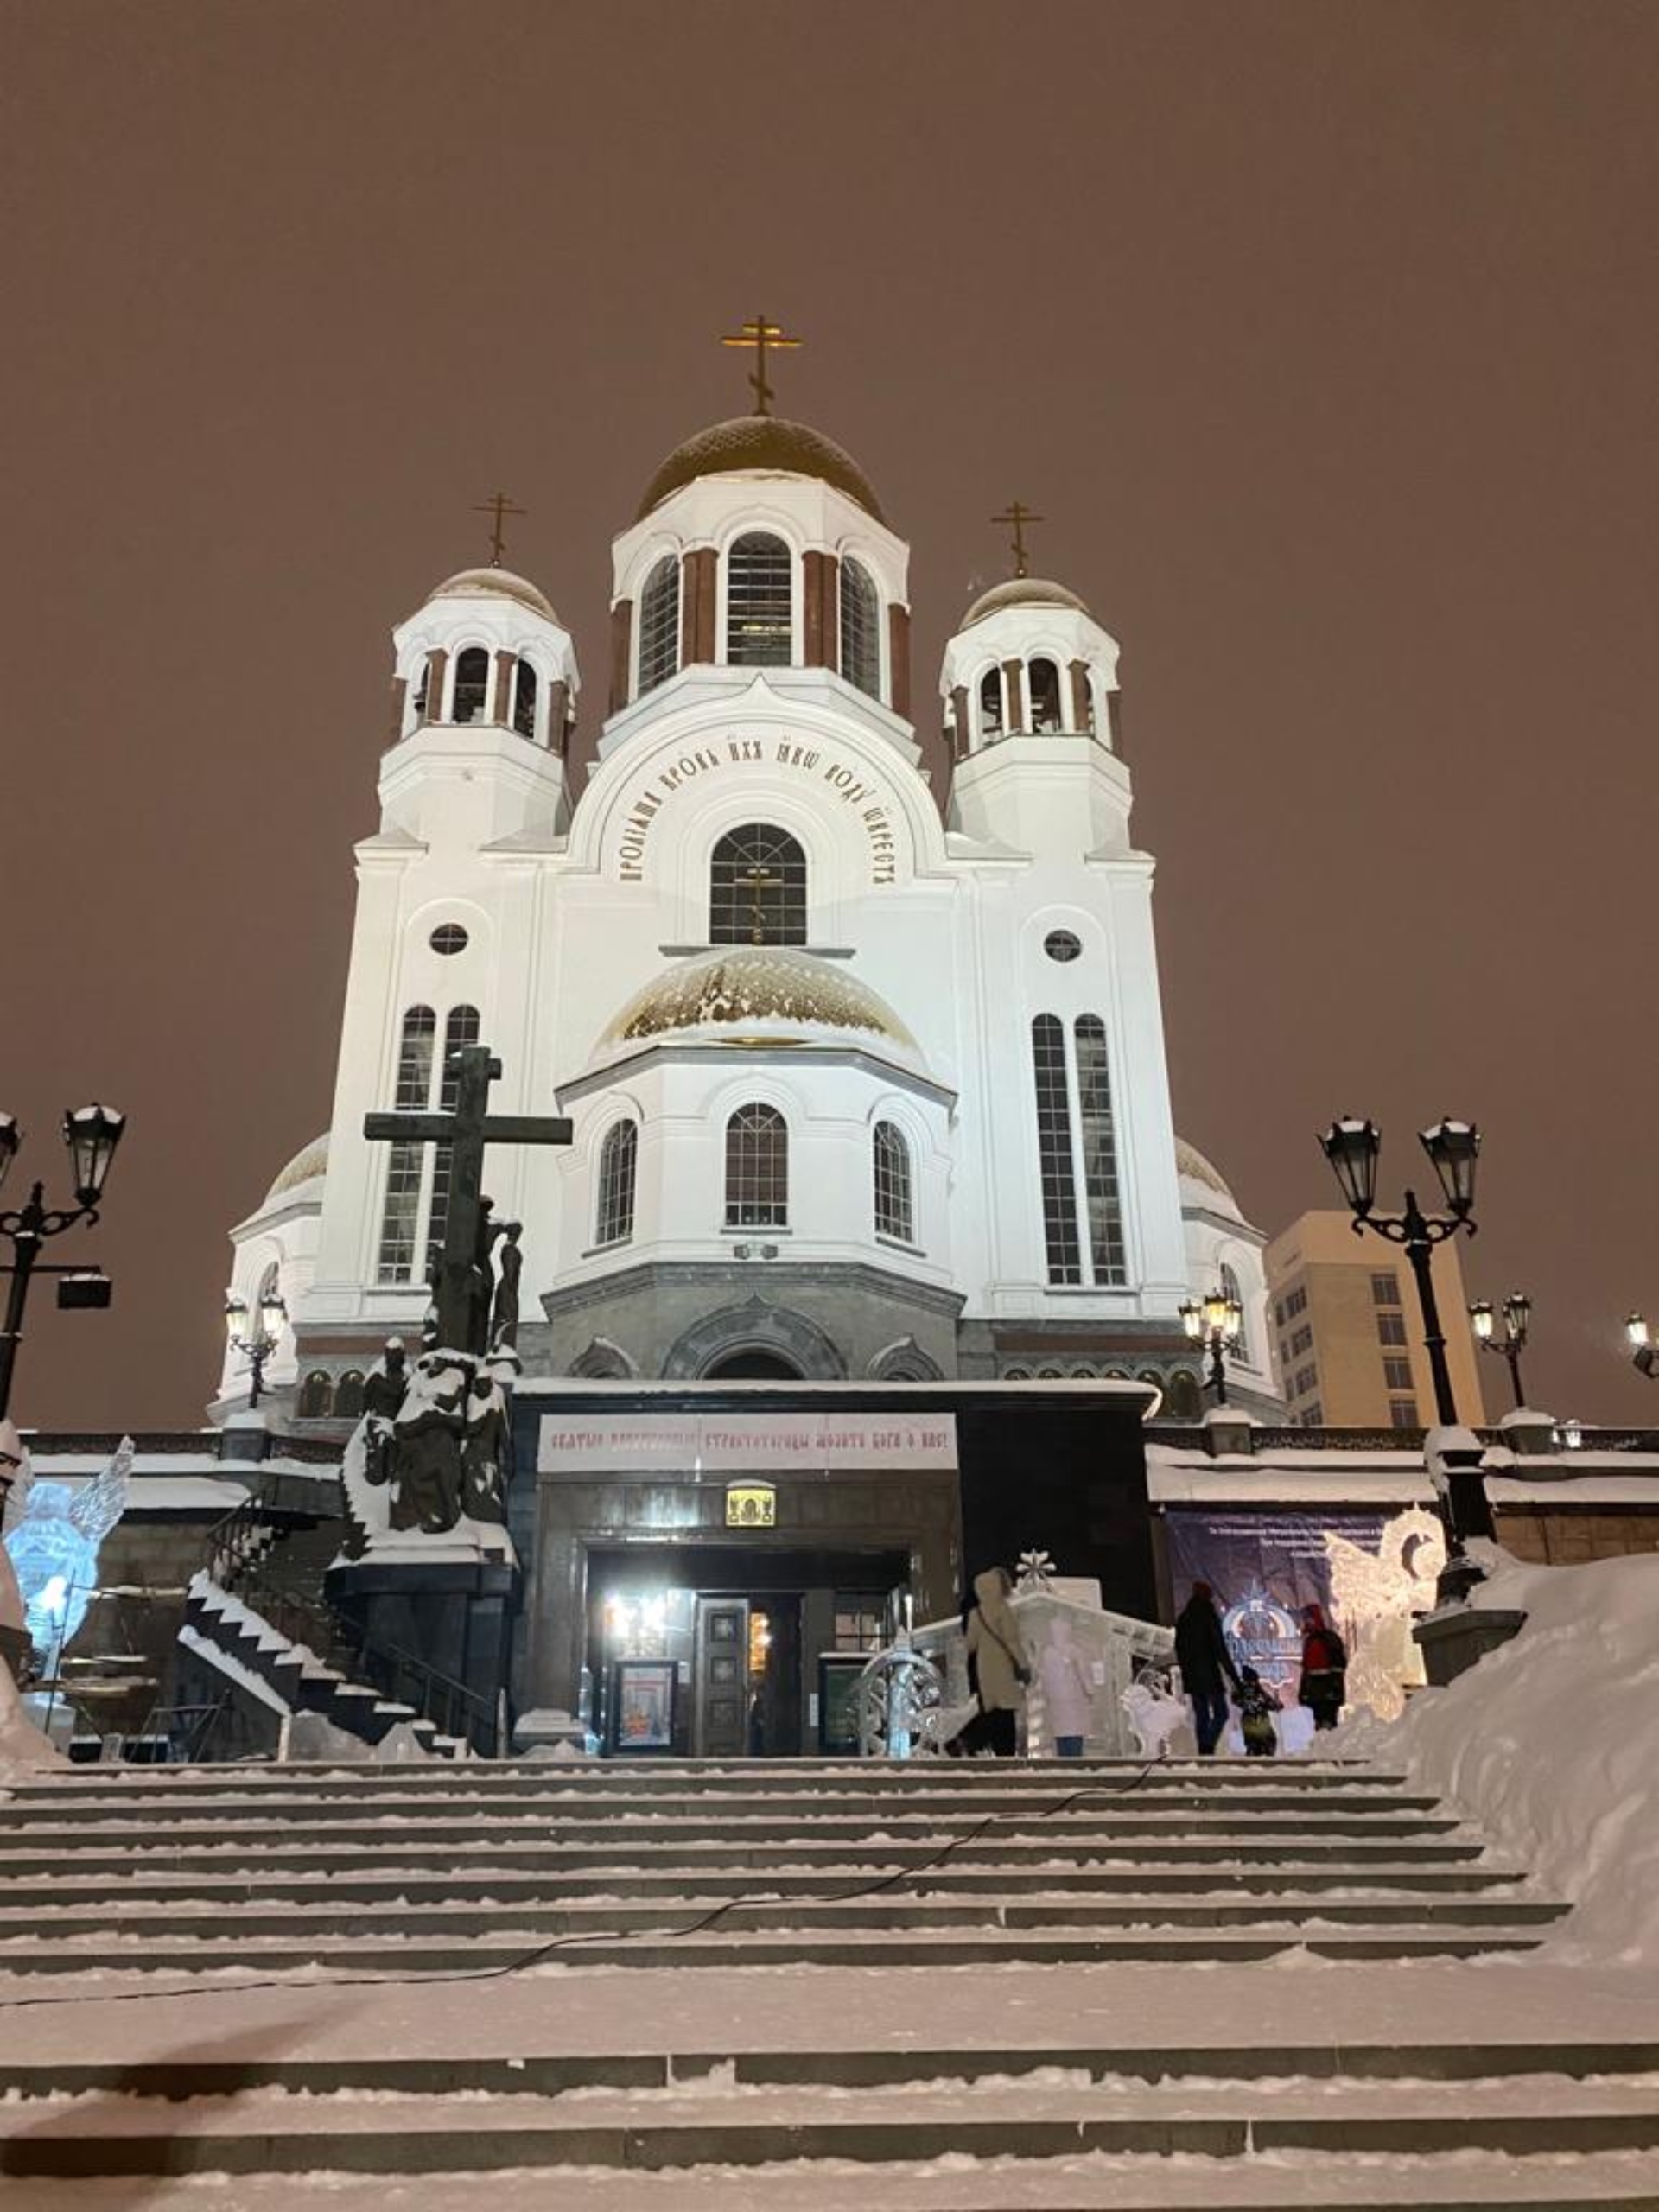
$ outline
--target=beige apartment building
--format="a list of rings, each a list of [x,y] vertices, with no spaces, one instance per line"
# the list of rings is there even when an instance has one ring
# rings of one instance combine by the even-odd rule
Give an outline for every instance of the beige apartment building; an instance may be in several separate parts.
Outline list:
[[[1304,1426],[1427,1428],[1436,1422],[1434,1394],[1412,1268],[1403,1250],[1370,1233],[1355,1235],[1351,1214],[1336,1210],[1306,1212],[1268,1244],[1266,1263],[1276,1361],[1292,1419]],[[1487,1419],[1475,1342],[1469,1321],[1457,1238],[1434,1249],[1433,1277],[1459,1414],[1466,1422],[1478,1426]]]

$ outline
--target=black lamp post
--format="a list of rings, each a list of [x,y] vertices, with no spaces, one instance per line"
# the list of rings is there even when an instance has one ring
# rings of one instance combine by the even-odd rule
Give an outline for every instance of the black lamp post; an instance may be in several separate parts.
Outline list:
[[[1659,1348],[1651,1344],[1647,1320],[1639,1312],[1634,1311],[1627,1317],[1625,1325],[1626,1336],[1631,1349],[1632,1364],[1649,1379],[1659,1379]]]
[[[1215,1384],[1217,1406],[1227,1405],[1226,1357],[1238,1342],[1243,1325],[1242,1304],[1219,1288],[1206,1294],[1201,1300],[1189,1300],[1181,1306],[1179,1313],[1186,1335],[1207,1351],[1210,1362],[1209,1380]]]
[[[263,1389],[264,1366],[276,1350],[288,1317],[285,1302],[274,1287],[260,1295],[257,1326],[249,1333],[250,1309],[246,1301],[233,1293],[227,1294],[224,1310],[228,1339],[232,1352],[247,1357],[251,1376],[249,1402],[250,1411],[257,1407]]]
[[[1511,1293],[1504,1300],[1501,1312],[1503,1334],[1497,1334],[1497,1316],[1491,1300],[1480,1300],[1470,1305],[1469,1311],[1474,1333],[1482,1348],[1504,1358],[1510,1366],[1515,1405],[1518,1410],[1525,1405],[1520,1360],[1529,1336],[1530,1300],[1524,1294]]]
[[[35,1271],[59,1274],[58,1303],[61,1308],[103,1309],[110,1304],[111,1284],[101,1270],[43,1262],[39,1257],[45,1241],[79,1224],[97,1222],[99,1198],[116,1149],[125,1126],[125,1116],[95,1103],[64,1114],[61,1133],[70,1156],[76,1205],[71,1208],[47,1208],[43,1184],[37,1180],[22,1208],[0,1212],[0,1232],[11,1244],[10,1281],[3,1326],[0,1331],[0,1419],[6,1418],[29,1286]],[[22,1134],[13,1116],[0,1113],[0,1184],[20,1149]]]
[[[1407,1188],[1401,1213],[1380,1216],[1374,1209],[1380,1132],[1370,1118],[1344,1117],[1334,1122],[1319,1141],[1351,1210],[1357,1235],[1369,1230],[1405,1249],[1414,1275],[1435,1394],[1437,1422],[1443,1427],[1456,1427],[1459,1421],[1431,1271],[1433,1248],[1462,1231],[1475,1234],[1472,1207],[1480,1134],[1473,1123],[1447,1117],[1421,1134],[1420,1140],[1435,1171],[1446,1202],[1446,1214],[1425,1216],[1412,1189]],[[1470,1539],[1493,1540],[1496,1530],[1479,1465],[1447,1466],[1441,1505],[1449,1557],[1441,1581],[1441,1595],[1463,1594],[1480,1576],[1465,1555]]]

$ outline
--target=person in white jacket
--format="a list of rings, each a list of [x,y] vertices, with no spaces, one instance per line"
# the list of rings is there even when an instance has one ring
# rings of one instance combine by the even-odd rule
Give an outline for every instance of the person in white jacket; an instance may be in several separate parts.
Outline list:
[[[1061,1758],[1081,1758],[1090,1728],[1094,1689],[1086,1662],[1072,1641],[1072,1624],[1062,1615],[1053,1618],[1039,1655],[1039,1676],[1043,1694],[1045,1723],[1056,1755]]]

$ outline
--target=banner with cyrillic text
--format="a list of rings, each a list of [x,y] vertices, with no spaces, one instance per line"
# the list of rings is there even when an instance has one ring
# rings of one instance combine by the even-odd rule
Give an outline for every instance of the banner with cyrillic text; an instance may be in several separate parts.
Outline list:
[[[550,1473],[739,1472],[788,1470],[955,1470],[957,1464],[955,1414],[920,1416],[805,1414],[543,1416],[540,1426],[537,1470]]]

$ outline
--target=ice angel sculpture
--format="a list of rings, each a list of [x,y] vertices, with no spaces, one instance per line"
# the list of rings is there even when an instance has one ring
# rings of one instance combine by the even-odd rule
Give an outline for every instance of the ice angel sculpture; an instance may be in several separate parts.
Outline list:
[[[24,1606],[24,1624],[38,1662],[47,1668],[80,1628],[98,1584],[97,1566],[101,1544],[126,1507],[134,1448],[132,1439],[124,1436],[104,1471],[77,1490],[64,1483],[35,1478],[26,1459],[15,1480],[6,1503],[4,1546],[16,1573]]]

